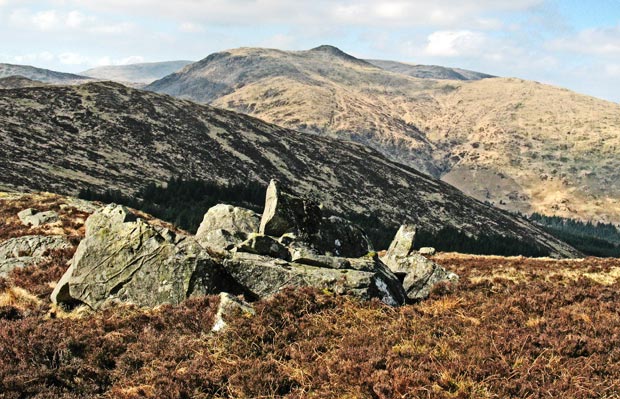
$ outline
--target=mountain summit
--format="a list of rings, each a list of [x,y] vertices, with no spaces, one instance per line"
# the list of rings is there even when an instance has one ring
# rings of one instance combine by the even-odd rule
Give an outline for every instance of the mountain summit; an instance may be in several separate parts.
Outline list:
[[[360,60],[332,46],[321,46],[312,50],[291,52],[267,49],[243,48],[214,54],[150,85],[147,89],[248,114],[282,126],[306,132],[352,140],[377,149],[392,160],[403,163],[450,183],[471,196],[509,210],[530,213],[534,212],[588,220],[620,223],[620,105],[534,82],[511,78],[496,78],[462,69],[412,65],[388,61]]]

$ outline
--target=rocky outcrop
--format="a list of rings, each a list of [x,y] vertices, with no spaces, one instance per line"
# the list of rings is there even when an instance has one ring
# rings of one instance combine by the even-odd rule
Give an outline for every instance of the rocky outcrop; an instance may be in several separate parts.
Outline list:
[[[67,239],[63,236],[50,236],[31,235],[8,239],[0,244],[0,277],[5,277],[12,270],[16,268],[29,266],[41,262],[49,251],[68,248],[71,246]]]
[[[53,223],[59,220],[58,212],[52,211],[38,212],[32,208],[28,208],[19,212],[18,216],[21,222],[25,225],[29,225],[33,227],[38,227],[46,224]]]
[[[325,217],[320,206],[313,202],[293,195],[285,191],[278,182],[272,180],[267,190],[265,208],[259,223],[255,223],[257,215],[245,209],[222,205],[211,208],[207,213],[197,235],[198,241],[206,247],[228,250],[223,265],[233,278],[243,286],[251,297],[262,298],[273,294],[288,286],[308,286],[355,295],[362,298],[379,298],[389,305],[399,305],[405,303],[405,292],[395,275],[376,257],[368,256],[371,246],[364,232],[347,220],[335,216]],[[242,237],[248,237],[244,242],[236,242]]]
[[[364,256],[372,250],[372,245],[363,231],[347,220],[335,216],[325,217],[320,206],[314,202],[300,198],[285,192],[276,181],[272,180],[268,187],[266,195],[265,209],[262,216],[259,230],[261,234],[279,237],[283,236],[290,246],[305,247],[319,254],[332,256],[353,257]]]
[[[196,234],[196,238],[201,245],[217,250],[230,250],[236,245],[248,239],[249,234],[259,231],[260,216],[251,210],[224,204],[218,204],[207,211],[200,226]]]
[[[112,204],[96,210],[85,222],[85,237],[79,245],[68,270],[56,286],[52,295],[52,302],[71,305],[83,303],[96,310],[114,302],[125,302],[143,306],[154,306],[166,303],[177,304],[191,296],[221,293],[243,294],[248,301],[265,298],[281,291],[286,287],[312,287],[366,299],[377,298],[389,305],[396,306],[428,296],[433,285],[442,281],[453,281],[458,277],[414,251],[415,227],[406,225],[401,227],[385,256],[381,259],[374,253],[364,232],[344,218],[324,216],[321,207],[312,202],[285,192],[276,182],[272,181],[267,192],[265,210],[262,217],[249,210],[228,205],[218,205],[208,210],[196,237],[187,236],[141,219],[125,207]],[[221,300],[237,307],[241,303],[229,295]],[[207,248],[220,248],[212,258]],[[217,325],[225,322],[220,318]]]
[[[273,237],[257,234],[252,234],[247,240],[240,244],[235,249],[239,252],[244,252],[265,255],[286,260],[290,259],[290,252],[286,247]]]
[[[194,238],[176,234],[168,229],[154,226],[138,218],[126,208],[112,204],[94,213],[86,222],[86,235],[78,247],[69,269],[57,285],[52,295],[52,300],[57,303],[83,303],[96,310],[109,302],[119,301],[133,303],[140,306],[154,306],[165,303],[176,304],[191,296],[218,293],[224,291],[235,292],[238,287],[221,265],[213,261],[203,248]]]
[[[432,261],[426,258],[414,250],[415,237],[416,227],[411,225],[402,225],[398,231],[387,252],[381,259],[389,268],[393,272],[402,280],[402,285],[406,292],[408,299],[412,301],[423,299],[429,296],[433,286],[441,282],[453,282],[458,281],[458,276]]]
[[[231,259],[224,260],[224,266],[230,274],[256,297],[263,298],[277,293],[285,287],[291,286],[302,287],[306,286],[326,289],[338,294],[349,294],[365,299],[378,298],[388,305],[395,306],[405,304],[405,293],[396,276],[379,261],[375,262],[370,270],[356,270],[349,265],[344,265],[340,268],[328,268],[323,265],[315,266],[282,260],[265,256],[245,253],[235,253]]]

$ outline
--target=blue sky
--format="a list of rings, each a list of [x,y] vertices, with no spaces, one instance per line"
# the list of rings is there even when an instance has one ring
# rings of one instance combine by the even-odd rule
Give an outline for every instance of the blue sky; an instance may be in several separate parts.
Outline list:
[[[298,50],[308,49],[323,44],[332,44],[358,57],[389,59],[410,62],[461,67],[503,76],[513,76],[556,85],[620,103],[620,0],[579,1],[571,0],[481,0],[473,1],[437,0],[433,1],[405,0],[315,0],[311,1],[263,0],[0,0],[0,62],[27,64],[63,71],[78,72],[97,65],[184,59],[198,60],[213,52],[235,47],[256,46]]]

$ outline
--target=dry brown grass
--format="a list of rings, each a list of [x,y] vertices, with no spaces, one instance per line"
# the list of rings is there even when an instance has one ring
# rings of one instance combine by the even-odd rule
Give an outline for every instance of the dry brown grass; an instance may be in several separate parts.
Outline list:
[[[119,307],[75,318],[50,318],[44,311],[28,313],[0,307],[0,396],[4,398],[33,397],[64,398],[92,397],[111,398],[386,398],[544,398],[548,397],[611,398],[620,396],[620,348],[615,344],[620,332],[620,282],[599,281],[584,276],[614,274],[620,260],[589,258],[582,261],[449,255],[443,254],[435,258],[461,274],[458,285],[439,285],[427,301],[394,309],[375,301],[365,302],[306,289],[286,291],[272,299],[256,303],[256,317],[240,316],[230,319],[228,330],[216,335],[209,334],[217,298],[192,299],[179,306],[147,310]],[[495,268],[511,271],[508,279],[492,273]]]

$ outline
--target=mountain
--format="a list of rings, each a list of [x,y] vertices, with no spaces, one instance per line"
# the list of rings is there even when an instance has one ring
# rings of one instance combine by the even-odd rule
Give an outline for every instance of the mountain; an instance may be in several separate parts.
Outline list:
[[[3,78],[13,76],[20,76],[32,80],[50,84],[75,84],[84,83],[92,80],[91,78],[83,76],[68,73],[58,72],[50,70],[23,65],[19,65],[0,63],[0,78]]]
[[[296,192],[323,202],[327,208],[342,213],[374,215],[384,222],[399,223],[410,221],[429,232],[449,227],[473,237],[493,237],[498,240],[527,242],[553,254],[566,256],[578,254],[575,250],[524,220],[470,198],[448,184],[433,179],[407,166],[393,162],[367,146],[326,137],[296,132],[251,117],[158,94],[136,90],[111,82],[80,85],[4,90],[0,99],[0,174],[3,184],[19,189],[74,193],[83,188],[120,190],[130,194],[150,182],[162,183],[173,177],[201,179],[224,183],[258,181],[265,183],[274,177]]]
[[[245,113],[285,127],[307,132],[348,139],[371,146],[392,159],[444,180],[481,201],[486,201],[508,210],[607,222],[620,223],[620,105],[571,92],[561,88],[513,78],[489,78],[474,80],[422,79],[410,76],[410,66],[397,63],[359,60],[331,46],[322,46],[308,51],[288,52],[278,50],[243,48],[213,54],[204,59],[149,85],[146,89]],[[450,72],[473,79],[469,72],[455,69]],[[434,70],[436,78],[445,76]]]
[[[450,68],[433,65],[423,65],[404,63],[394,61],[378,60],[365,60],[368,62],[385,70],[417,78],[430,79],[466,80],[477,80],[496,77],[494,76],[483,73],[456,68]]]
[[[26,78],[22,76],[17,76],[13,75],[15,76],[11,76],[0,78],[0,89],[8,89],[29,87],[44,86],[45,84],[41,82],[36,81]]]
[[[144,84],[148,84],[152,82],[177,71],[192,63],[192,61],[179,60],[181,61],[154,62],[150,63],[143,63],[124,65],[114,65],[98,67],[81,72],[82,75],[102,80],[109,80],[123,83],[124,82]]]

